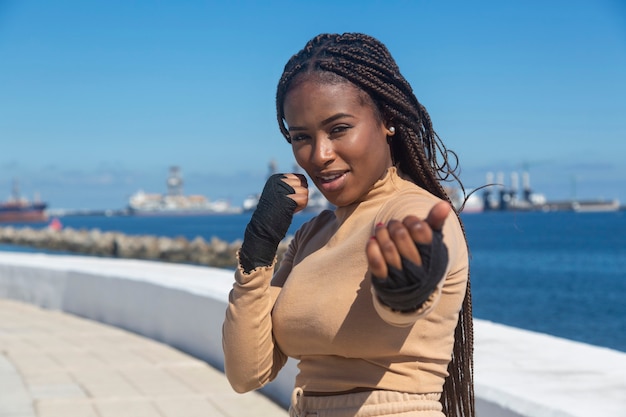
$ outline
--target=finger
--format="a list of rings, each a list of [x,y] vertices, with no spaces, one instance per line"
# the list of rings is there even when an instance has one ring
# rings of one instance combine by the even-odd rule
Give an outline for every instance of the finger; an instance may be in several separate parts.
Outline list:
[[[302,188],[303,187],[308,188],[308,182],[306,176],[302,174],[296,173],[292,175],[294,175],[300,180]]]
[[[419,244],[430,244],[432,241],[432,230],[428,223],[422,220],[415,216],[408,216],[403,219],[403,224],[409,232],[413,241]]]
[[[381,251],[386,263],[396,268],[401,269],[401,260],[400,255],[393,240],[391,239],[388,228],[384,224],[380,223],[375,227],[375,237],[377,241]]]
[[[295,213],[296,213],[305,209],[308,203],[308,190],[306,189],[301,189],[304,191],[300,192],[296,192],[296,194],[289,195],[287,196],[296,202],[297,206],[294,212]]]
[[[429,224],[432,229],[437,230],[441,230],[443,227],[443,225],[451,210],[451,206],[448,202],[442,201],[433,206],[430,211],[425,221]]]
[[[388,230],[391,238],[394,242],[395,246],[401,257],[409,260],[418,265],[422,264],[420,255],[415,244],[415,242],[408,229],[402,222],[396,221],[389,222]]]
[[[297,206],[294,213],[296,213],[305,209],[308,203],[308,184],[305,176],[301,174],[289,173],[283,175],[282,181],[291,186],[294,190],[294,194],[288,194],[287,196],[296,202]]]
[[[370,270],[373,275],[379,278],[386,278],[388,275],[388,270],[386,262],[376,238],[373,235],[368,241],[366,247],[366,254],[368,261],[368,265]]]
[[[296,189],[297,187],[308,188],[308,183],[305,176],[301,174],[287,173],[282,176],[281,180],[292,187],[292,188]]]

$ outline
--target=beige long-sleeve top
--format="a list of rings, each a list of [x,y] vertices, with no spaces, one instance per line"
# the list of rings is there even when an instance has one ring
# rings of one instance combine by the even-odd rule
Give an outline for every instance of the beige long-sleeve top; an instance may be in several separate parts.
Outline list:
[[[412,215],[424,218],[439,199],[404,178],[392,167],[361,200],[349,206],[323,212],[301,227],[295,235],[277,271],[272,266],[258,268],[245,275],[240,267],[236,272],[223,327],[223,342],[226,375],[235,390],[241,392],[257,389],[274,379],[289,357],[297,358],[299,371],[294,384],[307,391],[336,392],[359,388],[373,388],[415,393],[441,392],[452,352],[454,331],[466,289],[468,274],[468,255],[464,236],[456,216],[451,212],[444,225],[443,235],[449,254],[448,272],[435,291],[419,310],[413,313],[402,313],[393,311],[379,302],[372,289],[365,251],[365,246],[377,223]]]

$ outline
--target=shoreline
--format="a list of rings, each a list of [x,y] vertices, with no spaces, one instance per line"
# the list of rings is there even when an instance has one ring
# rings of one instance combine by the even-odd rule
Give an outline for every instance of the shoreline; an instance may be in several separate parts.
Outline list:
[[[0,227],[0,243],[23,247],[48,250],[62,253],[75,254],[114,258],[153,260],[176,263],[183,263],[233,269],[237,267],[236,256],[237,252],[241,246],[242,241],[227,242],[215,237],[208,241],[199,236],[191,240],[184,237],[163,237],[152,235],[129,235],[119,232],[103,232],[98,229],[75,229],[68,227],[58,230],[49,227],[40,229],[34,229],[30,227],[10,227]],[[290,238],[288,237],[279,244],[277,255],[279,262],[287,247]]]

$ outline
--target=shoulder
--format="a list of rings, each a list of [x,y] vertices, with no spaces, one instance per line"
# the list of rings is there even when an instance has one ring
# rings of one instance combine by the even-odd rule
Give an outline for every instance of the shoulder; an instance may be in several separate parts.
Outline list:
[[[409,180],[396,175],[393,179],[393,192],[381,207],[378,213],[378,220],[385,222],[394,219],[403,218],[409,215],[413,215],[424,218],[433,206],[442,200]]]
[[[386,223],[392,220],[397,220],[401,221],[406,217],[410,215],[416,216],[421,219],[426,218],[433,206],[442,201],[441,199],[408,180],[400,178],[397,182],[395,191],[383,205],[378,212],[374,224],[381,223]],[[466,251],[466,240],[460,219],[452,209],[443,227],[444,240],[449,248],[453,248],[462,254]]]

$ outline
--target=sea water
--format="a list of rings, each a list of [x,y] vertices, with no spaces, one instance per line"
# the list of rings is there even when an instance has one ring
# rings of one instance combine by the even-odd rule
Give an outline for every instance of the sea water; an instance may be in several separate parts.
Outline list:
[[[626,351],[626,211],[604,213],[545,212],[495,212],[468,214],[462,216],[470,249],[471,286],[474,317],[588,343]],[[99,229],[103,231],[117,231],[130,235],[180,236],[190,239],[200,236],[209,241],[213,236],[228,242],[242,239],[250,214],[191,217],[130,217],[74,216],[60,218],[63,226],[78,229]],[[309,214],[297,214],[289,231],[289,235],[313,216]],[[36,251],[36,250],[0,244],[0,250]],[[34,225],[30,227],[45,227],[45,225]]]
[[[497,212],[463,216],[471,252],[471,276],[474,312],[476,317],[557,336],[626,351],[626,211],[605,213],[543,212]]]

